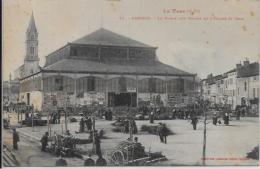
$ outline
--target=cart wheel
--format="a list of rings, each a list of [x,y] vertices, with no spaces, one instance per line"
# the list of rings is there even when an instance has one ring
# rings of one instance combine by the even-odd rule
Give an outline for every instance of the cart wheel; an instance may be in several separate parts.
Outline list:
[[[113,164],[120,166],[120,165],[124,165],[125,160],[124,155],[122,151],[116,150],[118,151],[115,151],[112,155],[112,156],[111,160]]]

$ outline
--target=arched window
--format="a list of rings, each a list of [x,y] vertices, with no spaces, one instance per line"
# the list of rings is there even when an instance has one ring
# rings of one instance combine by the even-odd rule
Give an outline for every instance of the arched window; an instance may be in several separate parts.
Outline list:
[[[33,33],[30,37],[30,40],[34,40],[34,36]]]
[[[246,83],[245,81],[244,86],[245,92],[247,89],[247,81]]]

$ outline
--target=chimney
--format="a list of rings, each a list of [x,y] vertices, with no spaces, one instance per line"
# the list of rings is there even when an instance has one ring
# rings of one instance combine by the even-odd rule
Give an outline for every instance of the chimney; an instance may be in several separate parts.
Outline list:
[[[212,78],[213,76],[212,72],[211,74],[208,75],[207,78],[208,79]]]
[[[247,59],[243,62],[244,64],[244,66],[248,66],[249,64],[249,60]]]
[[[240,63],[238,64],[236,64],[236,68],[238,69],[242,67],[242,64]]]
[[[9,75],[9,80],[11,83],[12,77],[11,72]]]

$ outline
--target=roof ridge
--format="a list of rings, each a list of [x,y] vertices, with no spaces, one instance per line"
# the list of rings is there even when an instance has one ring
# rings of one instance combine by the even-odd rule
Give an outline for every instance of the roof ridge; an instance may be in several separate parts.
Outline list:
[[[149,45],[131,38],[121,34],[116,33],[110,30],[104,28],[100,28],[96,30],[76,40],[71,42],[73,44],[87,44],[92,45],[90,44],[98,45],[117,46],[144,47],[153,48],[153,47]]]

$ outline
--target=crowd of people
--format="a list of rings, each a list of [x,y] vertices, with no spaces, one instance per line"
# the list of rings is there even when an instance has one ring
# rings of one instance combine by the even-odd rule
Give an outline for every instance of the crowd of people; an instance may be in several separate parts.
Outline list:
[[[149,115],[149,123],[155,123],[159,116],[167,112],[169,119],[176,119],[187,120],[191,121],[192,126],[193,130],[197,130],[197,125],[199,121],[199,116],[203,115],[203,111],[198,107],[191,107],[188,106],[184,107],[176,107],[172,108],[158,107],[143,107],[138,110],[144,115]],[[84,162],[84,166],[103,166],[108,165],[106,161],[102,156],[100,135],[96,131],[93,137],[93,141],[95,145],[95,151],[98,158],[95,162],[91,157],[91,154]],[[53,144],[55,144],[55,151],[58,156],[62,155],[60,152],[63,146],[70,148],[74,148],[73,145],[69,141],[72,136],[69,131],[66,131],[65,138],[58,134],[54,132],[54,139]],[[80,113],[81,117],[79,123],[79,133],[83,133],[87,130],[89,133],[93,132],[95,123],[93,114],[88,114]],[[229,125],[230,121],[230,113],[229,109],[225,109],[219,107],[209,108],[222,112],[218,114],[216,113],[212,114],[212,119],[213,125],[217,125],[222,124],[221,119],[222,118],[225,125]],[[122,119],[123,133],[130,133],[130,129],[132,132],[132,134],[137,134],[138,132],[136,123],[134,119]],[[167,136],[170,134],[165,124],[159,122],[159,126],[157,127],[157,131],[160,141],[161,142],[167,144]],[[40,141],[42,145],[41,147],[41,151],[46,152],[46,147],[48,147],[49,137],[49,132],[45,132]],[[51,114],[51,123],[55,124],[59,124],[61,116],[61,111],[53,111]],[[109,121],[113,119],[113,113],[111,109],[107,109],[102,112],[102,117]],[[14,128],[13,130],[13,147],[16,151],[18,149],[19,135]],[[241,107],[237,107],[235,111],[236,119],[239,120],[241,116],[245,115],[245,108]],[[56,162],[57,166],[65,165],[66,160],[61,158]],[[28,113],[25,113],[26,117],[29,118]],[[68,145],[65,144],[67,138]]]

